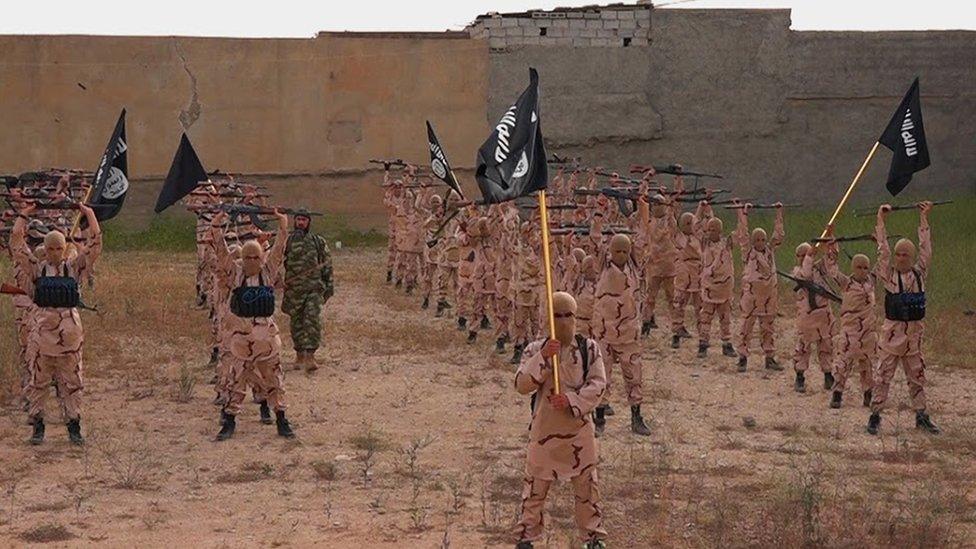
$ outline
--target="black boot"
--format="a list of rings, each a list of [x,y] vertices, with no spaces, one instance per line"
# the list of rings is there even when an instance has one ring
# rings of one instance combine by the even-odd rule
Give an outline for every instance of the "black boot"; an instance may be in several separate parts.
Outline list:
[[[794,386],[794,390],[799,393],[805,393],[805,376],[803,372],[796,372],[796,374]]]
[[[606,417],[614,416],[615,415],[615,411],[610,404],[608,404],[604,406],[604,413]]]
[[[672,336],[671,348],[676,349],[680,348],[680,343],[681,337],[676,334]]]
[[[641,336],[647,337],[650,333],[651,327],[651,323],[649,322],[644,322],[642,323],[641,332]]]
[[[483,316],[480,322],[480,329],[485,330],[491,329],[491,325],[489,319],[485,316]]]
[[[707,355],[708,345],[702,342],[700,342],[698,348],[697,358],[706,358]]]
[[[413,284],[409,284],[406,286],[405,293],[407,295],[412,295],[412,292],[414,288],[414,286]]]
[[[689,338],[692,336],[684,326],[680,327],[676,333],[676,335],[682,338]]]
[[[288,421],[285,416],[285,412],[282,410],[278,410],[275,412],[276,416],[276,422],[278,435],[289,439],[296,437]]]
[[[440,318],[443,316],[444,311],[450,307],[449,303],[443,300],[439,300],[437,304],[437,308],[436,310],[435,317]]]
[[[594,411],[593,418],[595,431],[595,435],[598,439],[603,433],[605,428],[606,423],[605,414],[605,407],[601,406],[597,406]]]
[[[387,272],[386,279],[386,283],[388,283],[389,284],[392,280],[392,270],[388,270]]]
[[[653,315],[649,321],[649,325],[650,329],[657,329],[658,327],[656,323],[656,319]]]
[[[734,349],[732,343],[728,342],[724,342],[722,348],[722,352],[724,356],[733,358],[737,356],[737,354]]]
[[[273,422],[271,415],[269,406],[266,400],[260,402],[260,407],[259,411],[260,415],[260,420],[262,424],[271,425]]]
[[[218,363],[219,355],[219,351],[218,347],[213,347],[208,365],[208,367],[215,367]]]
[[[533,549],[534,547],[532,542],[528,541],[521,541],[516,544],[515,549]]]
[[[511,364],[516,365],[520,364],[523,352],[525,345],[523,344],[515,344],[513,351],[513,355],[511,359]]]
[[[395,288],[399,289],[402,285],[402,281],[401,279],[397,279],[395,282]]]
[[[832,390],[835,380],[833,374],[829,372],[824,372],[824,390]]]
[[[746,372],[747,368],[747,356],[740,355],[738,360],[737,371],[741,373]]]
[[[881,422],[881,418],[880,413],[875,412],[870,415],[869,420],[867,427],[867,432],[872,435],[877,435]]]
[[[236,426],[235,416],[222,411],[221,416],[221,428],[216,438],[217,441],[225,441],[233,436]]]
[[[427,310],[429,307],[429,300],[430,302],[429,296],[425,296],[421,306],[422,311],[423,310]]]
[[[38,445],[43,443],[45,434],[45,425],[42,418],[38,417],[33,419],[33,433],[30,439],[30,443],[33,445]]]
[[[833,391],[832,395],[832,399],[830,405],[831,408],[837,409],[841,408],[842,400],[842,392],[838,391]]]
[[[771,370],[778,371],[782,371],[784,370],[783,366],[778,363],[773,356],[767,356],[765,360],[765,368]]]
[[[458,331],[463,331],[466,329],[467,323],[467,319],[463,317],[458,317],[457,323],[457,327]]]
[[[651,432],[644,420],[641,414],[640,405],[633,405],[631,408],[631,428],[633,433],[642,436],[649,436]]]
[[[80,417],[72,420],[67,423],[67,430],[70,442],[76,445],[82,445],[84,442],[81,432],[80,423]]]
[[[477,336],[477,332],[475,331],[469,331],[468,335],[467,340],[466,339],[467,344],[473,344],[476,342]]]
[[[924,410],[916,411],[916,428],[923,430],[931,434],[940,434],[941,430],[932,422],[928,414]]]
[[[872,395],[872,390],[868,390],[864,392],[863,397],[863,406],[865,407],[869,407],[871,403]]]

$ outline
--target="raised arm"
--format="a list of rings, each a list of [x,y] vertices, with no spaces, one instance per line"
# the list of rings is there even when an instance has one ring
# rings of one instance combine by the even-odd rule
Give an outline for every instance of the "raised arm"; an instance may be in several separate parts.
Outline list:
[[[878,256],[876,266],[876,271],[879,275],[883,275],[888,272],[890,268],[891,252],[887,237],[885,223],[886,215],[891,209],[890,205],[885,204],[880,207],[878,211],[875,232],[875,239],[877,244]]]
[[[275,237],[275,241],[268,253],[265,265],[272,280],[268,283],[274,285],[278,279],[283,263],[288,237],[288,230],[289,224],[287,215],[283,213],[278,209],[275,209],[275,215],[278,221],[278,229]]]
[[[34,273],[34,266],[36,261],[26,241],[26,233],[29,215],[36,209],[33,204],[19,210],[9,238],[9,245],[12,259],[23,272],[28,273]],[[29,275],[33,278],[33,274]]]
[[[932,255],[931,234],[928,216],[932,206],[932,202],[924,202],[919,205],[920,211],[920,215],[918,231],[918,259],[917,264],[922,273],[927,274]]]
[[[747,204],[737,210],[737,227],[733,235],[734,241],[740,248],[744,250],[749,246],[750,242],[748,215],[748,211],[752,204]]]
[[[84,245],[78,245],[78,254],[73,261],[73,266],[76,275],[80,279],[84,279],[100,256],[102,251],[102,235],[99,223],[93,209],[83,203],[79,207],[87,222],[89,235],[88,240]]]
[[[785,240],[785,230],[783,213],[784,209],[782,203],[776,202],[776,215],[773,232],[771,239],[771,245],[775,248],[780,246]]]

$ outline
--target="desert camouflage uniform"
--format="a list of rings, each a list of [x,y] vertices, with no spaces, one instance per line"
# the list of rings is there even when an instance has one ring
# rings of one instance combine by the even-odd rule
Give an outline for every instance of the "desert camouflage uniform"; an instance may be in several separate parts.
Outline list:
[[[775,351],[774,320],[778,309],[777,276],[775,258],[775,249],[784,242],[785,234],[781,209],[777,210],[773,234],[767,243],[765,250],[761,252],[753,248],[745,209],[738,209],[738,224],[735,234],[735,238],[741,250],[743,261],[742,283],[740,306],[742,316],[740,326],[738,354],[747,357],[752,331],[758,319],[760,329],[762,350],[767,358],[773,358]]]
[[[544,506],[546,497],[553,482],[559,480],[570,480],[574,486],[576,524],[582,540],[601,539],[607,535],[603,527],[597,471],[599,459],[591,413],[603,398],[606,382],[603,359],[599,345],[595,341],[586,339],[586,349],[580,349],[575,341],[559,351],[559,362],[561,391],[569,399],[569,409],[555,410],[546,398],[554,392],[551,363],[542,358],[541,349],[546,340],[537,340],[527,346],[515,378],[516,389],[522,394],[536,393],[530,429],[519,521],[515,533],[520,541],[536,541],[544,534]],[[588,354],[588,373],[584,380],[582,362],[584,352]]]

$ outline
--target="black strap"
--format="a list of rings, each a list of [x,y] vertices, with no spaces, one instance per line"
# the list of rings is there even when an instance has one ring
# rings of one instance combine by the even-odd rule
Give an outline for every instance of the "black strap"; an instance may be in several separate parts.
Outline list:
[[[582,360],[583,382],[585,385],[589,370],[589,352],[587,344],[587,338],[581,334],[576,334],[575,339],[581,354]]]

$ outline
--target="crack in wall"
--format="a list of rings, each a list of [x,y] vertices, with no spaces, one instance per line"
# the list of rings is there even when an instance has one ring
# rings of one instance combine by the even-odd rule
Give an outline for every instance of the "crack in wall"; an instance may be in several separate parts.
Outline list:
[[[175,49],[182,62],[182,67],[189,77],[190,81],[190,99],[186,108],[181,110],[178,118],[185,133],[199,118],[202,112],[202,106],[199,100],[198,85],[197,79],[189,67],[188,61],[184,53],[179,40],[174,40]]]

